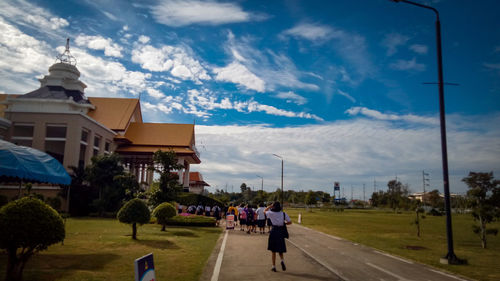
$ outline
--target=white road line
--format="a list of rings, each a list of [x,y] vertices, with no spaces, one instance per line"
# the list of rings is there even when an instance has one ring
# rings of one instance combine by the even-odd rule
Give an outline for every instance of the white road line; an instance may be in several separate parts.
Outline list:
[[[329,237],[334,239],[337,240],[342,240],[344,239],[331,235],[318,231],[312,229],[304,226],[295,224],[297,226],[304,228],[308,230],[314,231]]]
[[[343,280],[345,281],[349,281],[349,279],[344,276],[339,272],[320,260],[304,249],[300,247],[295,243],[288,239],[288,243],[289,242],[297,248],[303,252],[311,258],[330,271],[338,276]],[[212,281],[214,281],[213,279]]]
[[[406,260],[402,258],[397,257],[386,253],[375,250],[374,251],[374,252],[385,256],[390,257],[397,260],[410,264],[414,264],[413,262]]]
[[[456,279],[457,280],[464,281],[468,281],[466,280],[453,275],[442,272],[437,270],[429,269],[431,271],[445,276]]]
[[[225,247],[228,235],[228,230],[226,230],[223,240],[218,256],[211,280],[212,281],[218,281],[220,270],[223,258]]]
[[[367,262],[366,264],[385,273],[394,277],[398,279],[399,280],[403,281],[404,280],[410,280],[408,279],[407,279],[391,272],[387,270],[372,264]]]

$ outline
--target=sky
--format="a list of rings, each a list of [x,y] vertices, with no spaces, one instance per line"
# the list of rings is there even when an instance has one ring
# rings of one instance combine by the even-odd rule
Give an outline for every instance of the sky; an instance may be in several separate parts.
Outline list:
[[[196,143],[203,163],[191,167],[191,171],[200,171],[211,186],[207,190],[224,189],[237,192],[243,182],[255,189],[260,189],[262,176],[265,190],[272,191],[280,186],[281,160],[272,154],[282,156],[284,163],[284,188],[295,190],[322,190],[333,194],[333,182],[339,182],[347,198],[368,198],[374,190],[386,190],[388,181],[396,178],[416,192],[423,191],[422,171],[429,173],[430,189],[443,190],[438,96],[437,80],[435,16],[432,11],[386,0],[288,1],[209,1],[187,0],[129,1],[104,0],[26,1],[1,0],[0,5],[0,93],[23,94],[40,87],[37,79],[44,76],[70,37],[70,52],[76,59],[88,96],[140,98],[144,122],[196,123]],[[494,0],[476,2],[461,0],[414,0],[439,9],[441,19],[444,81],[455,84],[445,86],[446,122],[451,193],[463,194],[468,189],[461,180],[471,171],[500,173],[500,37],[499,2]]]

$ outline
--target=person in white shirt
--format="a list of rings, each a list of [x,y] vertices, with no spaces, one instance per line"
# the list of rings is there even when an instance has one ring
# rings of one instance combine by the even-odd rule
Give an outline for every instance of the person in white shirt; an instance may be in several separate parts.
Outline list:
[[[205,208],[205,216],[210,216],[211,214],[211,207],[208,205],[206,205]]]
[[[282,212],[281,204],[277,201],[265,208],[265,213],[267,218],[271,220],[272,226],[268,241],[268,248],[272,253],[272,271],[276,272],[275,262],[276,260],[276,252],[278,252],[281,260],[281,267],[284,272],[286,268],[284,261],[284,257],[283,253],[287,252],[286,251],[285,236],[286,233],[285,224],[288,225],[292,223],[290,217],[286,213]]]
[[[265,234],[265,225],[266,221],[265,208],[263,203],[261,203],[256,211],[257,217],[257,225],[261,234]]]

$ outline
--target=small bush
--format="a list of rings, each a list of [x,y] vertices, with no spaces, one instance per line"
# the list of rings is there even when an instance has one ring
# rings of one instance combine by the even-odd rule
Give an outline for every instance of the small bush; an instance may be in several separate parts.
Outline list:
[[[26,197],[13,201],[0,208],[0,249],[6,249],[8,258],[7,275],[6,280],[21,280],[23,268],[28,260],[33,254],[46,249],[51,245],[63,240],[65,236],[65,232],[63,220],[59,214],[51,207],[38,199],[30,197]],[[17,250],[22,248],[22,252]]]
[[[175,208],[172,204],[165,202],[156,207],[153,212],[153,216],[157,218],[157,222],[162,225],[162,231],[165,231],[165,226],[167,223],[167,219],[175,216],[177,212]]]
[[[428,215],[437,216],[441,216],[444,214],[438,210],[434,208],[432,209],[428,212]]]
[[[127,202],[119,211],[117,215],[118,220],[123,223],[132,224],[132,231],[133,229],[132,237],[135,241],[137,232],[136,223],[141,225],[150,222],[150,212],[146,204],[141,200],[136,198]]]
[[[174,216],[174,217],[167,219],[166,222],[167,225],[178,226],[190,226],[211,227],[216,226],[216,221],[214,217],[196,216]]]

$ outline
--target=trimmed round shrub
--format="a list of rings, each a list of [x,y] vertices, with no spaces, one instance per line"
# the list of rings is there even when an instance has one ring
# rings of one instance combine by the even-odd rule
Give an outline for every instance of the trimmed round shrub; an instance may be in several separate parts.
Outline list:
[[[164,202],[156,207],[153,212],[153,216],[157,218],[157,222],[162,225],[162,231],[165,231],[165,227],[167,223],[167,219],[175,216],[176,215],[176,211],[175,207],[171,204],[167,202]]]
[[[65,237],[65,231],[63,219],[53,208],[38,199],[30,197],[25,197],[6,204],[0,210],[0,248],[7,250],[8,261],[7,272],[7,280],[21,280],[24,266],[30,257],[37,252],[47,249],[49,245],[62,241]],[[21,251],[17,251],[20,247]]]
[[[150,218],[150,212],[146,204],[141,200],[136,198],[127,202],[118,212],[117,217],[120,222],[128,224],[132,224],[132,239],[136,239],[137,228],[137,224],[141,225],[149,222]]]

